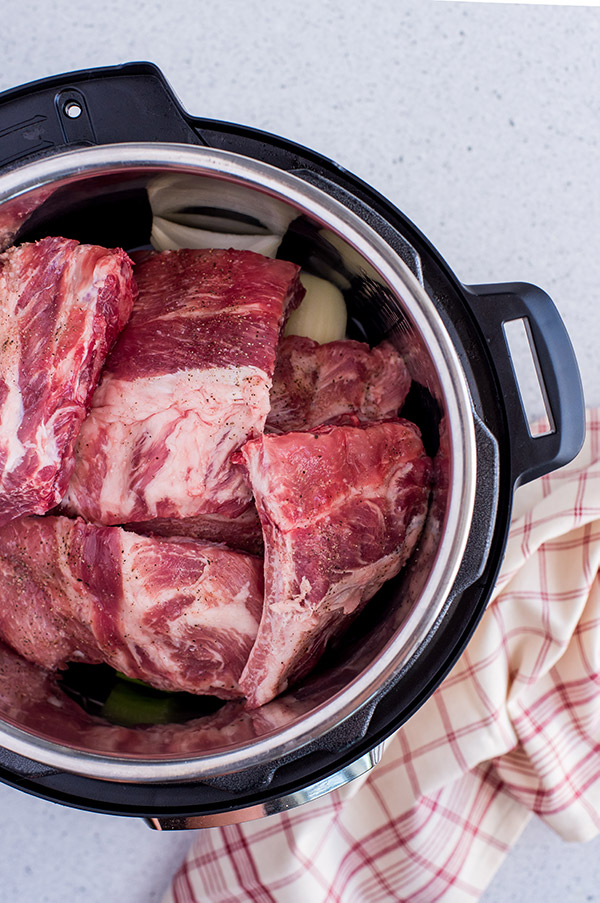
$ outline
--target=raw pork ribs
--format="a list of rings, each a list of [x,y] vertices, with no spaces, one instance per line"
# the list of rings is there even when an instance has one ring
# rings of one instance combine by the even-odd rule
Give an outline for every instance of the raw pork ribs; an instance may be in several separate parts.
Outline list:
[[[62,668],[68,661],[109,664],[129,676],[143,680],[160,689],[235,698],[242,696],[237,682],[256,634],[263,603],[262,559],[212,544],[188,539],[143,537],[116,527],[98,527],[65,517],[22,518],[0,528],[0,637],[30,661],[50,669]]]
[[[131,264],[123,250],[110,250],[59,237],[11,248],[0,256],[0,525],[24,514],[43,514],[55,505],[64,494],[72,469],[74,446],[107,354],[130,314],[135,292]]]
[[[242,467],[231,462],[231,455],[249,439],[262,433],[269,408],[269,395],[278,339],[287,309],[299,303],[303,294],[296,265],[245,251],[223,250],[180,250],[147,255],[135,268],[139,294],[131,319],[111,355],[79,439],[74,474],[65,499],[66,509],[99,524],[131,524],[139,529],[217,539],[246,549],[260,544],[260,531],[251,492]]]
[[[404,420],[354,426],[323,426],[309,432],[264,436],[246,443],[241,454],[247,466],[264,533],[265,547],[265,602],[259,633],[239,682],[251,708],[267,702],[310,670],[322,653],[329,638],[339,633],[386,581],[397,574],[412,552],[425,521],[432,463],[425,454],[417,426]]]
[[[266,425],[267,432],[286,432],[307,429],[340,419],[349,414],[357,416],[362,422],[396,418],[410,388],[411,378],[401,356],[388,341],[372,349],[365,343],[352,340],[342,340],[321,344],[309,338],[291,335],[282,339],[278,352],[271,394],[271,406]]]

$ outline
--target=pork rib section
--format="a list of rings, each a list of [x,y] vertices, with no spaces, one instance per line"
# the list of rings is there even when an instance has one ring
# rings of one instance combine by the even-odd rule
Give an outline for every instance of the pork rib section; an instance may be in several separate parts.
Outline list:
[[[385,342],[371,349],[366,343],[350,340],[342,340],[320,344],[309,338],[291,335],[282,340],[279,347],[271,394],[271,408],[267,420],[266,431],[280,433],[308,429],[339,419],[349,414],[355,415],[363,422],[395,418],[409,391],[411,379],[403,359],[391,343]]]
[[[417,427],[405,420],[392,422],[321,427],[309,432],[267,435],[247,443],[242,450],[257,503],[265,540],[265,604],[257,637],[239,682],[251,708],[263,705],[313,668],[331,638],[339,633],[386,581],[397,574],[410,556],[421,532],[427,509],[431,469]]]
[[[67,510],[100,524],[138,523],[154,532],[185,533],[222,540],[242,547],[261,535],[251,493],[243,469],[231,462],[231,457],[248,439],[261,434],[266,419],[277,344],[287,308],[299,303],[303,293],[296,265],[244,251],[224,250],[181,250],[149,255],[135,269],[139,295],[130,320],[109,359],[77,446],[75,470],[64,502]]]
[[[262,560],[215,544],[187,539],[142,537],[117,527],[99,527],[63,517],[21,518],[0,529],[0,637],[28,660],[49,669],[63,668],[69,661],[106,663],[129,676],[142,679],[156,688],[233,698],[242,696],[237,682],[256,635],[262,609],[263,591]]]
[[[131,312],[135,291],[131,262],[122,249],[109,250],[57,236],[9,249],[0,256],[0,525],[24,514],[43,514],[55,505],[65,492],[74,464],[74,447],[108,352]]]

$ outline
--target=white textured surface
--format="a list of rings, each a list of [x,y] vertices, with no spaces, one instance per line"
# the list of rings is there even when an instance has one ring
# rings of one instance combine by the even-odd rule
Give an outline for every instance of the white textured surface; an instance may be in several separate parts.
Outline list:
[[[464,282],[532,281],[551,293],[569,329],[581,366],[588,403],[600,404],[597,357],[600,215],[599,167],[600,109],[600,11],[592,8],[400,0],[366,3],[355,0],[306,0],[301,4],[269,0],[174,0],[127,4],[113,0],[34,0],[6,6],[0,37],[0,90],[64,71],[146,58],[160,65],[189,113],[250,124],[292,138],[333,158],[387,195],[423,230]],[[0,898],[28,903],[144,903],[159,899],[169,874],[189,843],[185,835],[154,835],[138,822],[64,809],[0,786],[3,828],[0,844]],[[581,847],[567,847],[539,823],[531,823],[486,894],[484,903],[582,903],[600,900],[600,840]]]

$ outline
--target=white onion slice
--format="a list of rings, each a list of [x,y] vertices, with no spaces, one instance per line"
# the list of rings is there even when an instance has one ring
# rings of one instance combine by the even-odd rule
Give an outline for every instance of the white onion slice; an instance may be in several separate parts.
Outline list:
[[[268,257],[274,257],[281,242],[281,236],[270,234],[235,234],[196,228],[175,223],[158,216],[154,216],[150,241],[153,247],[158,251],[188,248],[234,248],[238,250],[250,250]]]
[[[325,343],[345,338],[346,333],[347,315],[346,305],[341,291],[330,282],[314,275],[302,272],[300,278],[306,292],[305,296],[297,309],[291,313],[284,331],[284,335],[296,335],[308,337],[320,343]]]
[[[224,180],[185,174],[166,174],[156,178],[148,184],[148,195],[154,218],[151,241],[156,250],[184,248],[233,248],[252,251],[273,257],[276,253],[283,236],[297,213],[292,207],[262,192]]]

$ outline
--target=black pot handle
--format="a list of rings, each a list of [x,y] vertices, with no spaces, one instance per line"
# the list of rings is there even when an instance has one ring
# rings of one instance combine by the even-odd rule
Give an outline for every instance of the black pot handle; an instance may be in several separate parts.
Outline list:
[[[524,283],[466,286],[468,301],[489,348],[491,360],[497,374],[508,423],[512,477],[515,485],[527,482],[569,463],[578,453],[583,443],[585,432],[585,410],[582,386],[575,354],[562,319],[550,297],[538,287]],[[551,432],[537,436],[531,435],[503,325],[513,320],[524,320],[529,333],[533,356],[548,410]]]
[[[0,167],[78,146],[125,142],[161,141],[194,144],[204,143],[160,70],[151,63],[135,62],[121,65],[69,73],[31,83],[0,94]]]

